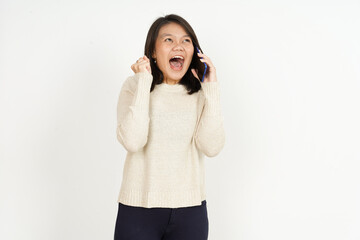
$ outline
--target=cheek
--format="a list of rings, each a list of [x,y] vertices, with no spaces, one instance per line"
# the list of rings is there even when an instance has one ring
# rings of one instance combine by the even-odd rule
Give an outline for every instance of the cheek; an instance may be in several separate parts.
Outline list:
[[[167,59],[167,57],[160,57],[159,62],[158,60],[158,65],[161,70],[165,70],[167,67],[167,66],[169,63]]]
[[[189,55],[188,61],[189,59],[189,65],[191,63],[193,56],[193,52],[189,53],[188,57]]]
[[[159,49],[158,56],[159,60],[164,63],[167,63],[168,59],[168,51],[166,49],[162,48],[163,49]]]
[[[187,52],[188,54],[189,57],[190,55],[190,62],[192,58],[194,53],[194,48],[192,47],[190,47]]]

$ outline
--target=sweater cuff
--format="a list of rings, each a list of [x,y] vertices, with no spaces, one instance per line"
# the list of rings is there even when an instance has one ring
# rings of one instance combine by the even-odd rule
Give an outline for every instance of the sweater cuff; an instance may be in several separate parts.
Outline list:
[[[134,75],[134,76],[137,83],[137,88],[135,94],[134,104],[135,106],[144,107],[148,105],[149,101],[151,84],[152,84],[153,76],[148,72],[139,72]]]
[[[201,83],[202,88],[205,96],[205,104],[204,113],[207,115],[221,115],[220,93],[220,88],[219,83],[218,81],[214,82],[209,82]]]

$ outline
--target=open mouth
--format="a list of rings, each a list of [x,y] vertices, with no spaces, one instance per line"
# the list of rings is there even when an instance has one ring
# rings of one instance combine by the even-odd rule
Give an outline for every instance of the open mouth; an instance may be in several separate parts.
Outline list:
[[[177,71],[182,70],[184,62],[184,57],[177,55],[173,57],[169,60],[170,66],[172,69]]]

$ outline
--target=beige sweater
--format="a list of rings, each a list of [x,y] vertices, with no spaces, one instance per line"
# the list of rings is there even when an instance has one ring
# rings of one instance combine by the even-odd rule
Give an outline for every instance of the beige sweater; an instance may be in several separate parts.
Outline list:
[[[201,201],[206,199],[204,155],[208,157],[214,157],[222,150],[225,142],[225,134],[223,124],[224,119],[221,112],[219,82],[213,82],[201,83],[202,87],[200,91],[191,95],[187,94],[186,88],[181,84],[172,85],[164,83],[155,86],[154,90],[150,93],[153,76],[147,72],[141,72],[129,77],[124,81],[119,95],[117,109],[117,139],[127,151],[123,172],[123,176],[118,201],[126,205],[150,208],[155,207],[161,207],[174,208],[201,205]]]

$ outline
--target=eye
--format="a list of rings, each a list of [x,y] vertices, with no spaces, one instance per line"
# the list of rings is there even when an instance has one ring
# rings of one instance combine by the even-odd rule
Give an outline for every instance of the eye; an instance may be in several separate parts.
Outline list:
[[[168,39],[172,41],[172,39],[170,38],[166,38],[165,41],[169,40]]]
[[[188,39],[183,40],[185,41],[192,42],[190,41],[192,40]]]

